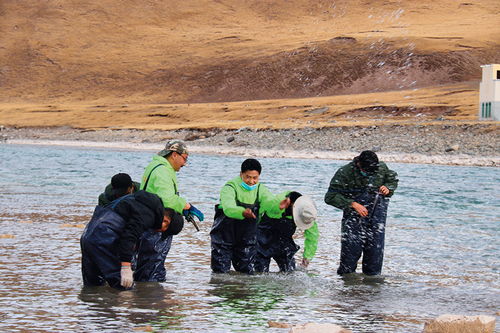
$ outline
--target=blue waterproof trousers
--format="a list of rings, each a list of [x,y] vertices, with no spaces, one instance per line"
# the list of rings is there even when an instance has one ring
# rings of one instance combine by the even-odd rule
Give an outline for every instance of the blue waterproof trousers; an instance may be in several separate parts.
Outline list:
[[[163,239],[160,232],[156,232],[151,230],[144,233],[141,238],[136,255],[134,257],[134,281],[151,282],[164,282],[166,279],[165,261],[171,246],[173,236],[170,235]]]
[[[124,227],[125,222],[122,217],[110,209],[97,206],[91,219],[85,228],[80,240],[82,256],[82,273],[84,285],[89,286],[98,286],[102,285],[106,282],[112,287],[121,289],[120,283],[121,279],[120,271],[121,269],[121,264],[118,251],[118,241]]]
[[[385,228],[389,199],[383,196],[372,193],[366,193],[354,199],[355,201],[365,206],[369,212],[368,216],[363,218],[353,209],[349,208],[344,211],[341,230],[341,253],[340,264],[337,273],[341,275],[355,272],[358,261],[363,254],[362,265],[362,272],[367,275],[380,275],[382,269],[384,250]]]
[[[290,272],[296,270],[294,255],[301,248],[293,241],[293,235],[296,230],[296,226],[293,220],[285,217],[278,219],[269,218],[265,213],[257,227],[257,250],[255,262],[255,272],[269,272],[269,267],[271,259],[275,260],[279,268],[280,272]]]
[[[110,208],[97,206],[92,218],[85,228],[80,240],[82,255],[82,273],[84,285],[91,286],[103,285],[106,281],[112,287],[120,289],[121,275],[121,264],[118,251],[118,241],[123,230],[125,222],[122,217]],[[173,236],[168,236],[164,239],[161,238],[161,233],[150,230],[145,232],[141,237],[138,247],[132,261],[135,281],[162,282],[166,280],[166,272],[164,264],[167,255],[170,249]]]

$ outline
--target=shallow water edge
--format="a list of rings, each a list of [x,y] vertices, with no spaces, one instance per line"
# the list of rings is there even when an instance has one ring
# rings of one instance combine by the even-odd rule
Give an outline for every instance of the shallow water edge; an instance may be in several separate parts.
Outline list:
[[[232,155],[262,157],[279,158],[324,159],[343,160],[350,160],[357,155],[355,152],[347,151],[315,151],[286,149],[282,150],[270,149],[252,149],[244,147],[204,146],[189,142],[189,148],[192,153],[215,155]],[[435,154],[429,155],[414,153],[393,153],[377,152],[377,155],[386,162],[403,163],[430,164],[449,165],[472,166],[481,166],[496,167],[500,166],[500,156],[478,156],[467,154],[445,155],[447,154]],[[156,143],[140,143],[120,141],[113,142],[80,141],[60,140],[8,139],[3,144],[57,146],[61,146],[87,148],[99,148],[127,150],[156,151],[162,149],[162,144]]]

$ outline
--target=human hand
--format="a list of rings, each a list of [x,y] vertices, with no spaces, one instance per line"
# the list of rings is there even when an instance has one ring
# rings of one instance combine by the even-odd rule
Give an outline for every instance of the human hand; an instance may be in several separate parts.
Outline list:
[[[201,223],[204,219],[204,215],[201,211],[191,204],[189,209],[187,210],[187,214],[185,214],[185,216],[190,215],[196,216]]]
[[[243,212],[243,217],[247,218],[248,219],[256,219],[256,216],[250,208],[246,208]]]
[[[289,197],[285,198],[285,199],[281,201],[279,206],[280,210],[283,209],[285,209],[289,207],[291,202],[290,198]]]
[[[368,210],[362,205],[356,202],[352,202],[351,207],[356,210],[356,211],[360,216],[364,217],[368,216]]]
[[[120,274],[121,276],[121,286],[125,287],[126,288],[131,288],[133,285],[133,272],[129,263],[128,265],[122,265]]]
[[[385,196],[389,194],[390,190],[384,185],[382,185],[379,189],[379,193]]]
[[[305,268],[307,268],[310,263],[310,260],[305,258],[302,258],[301,265],[302,266]]]

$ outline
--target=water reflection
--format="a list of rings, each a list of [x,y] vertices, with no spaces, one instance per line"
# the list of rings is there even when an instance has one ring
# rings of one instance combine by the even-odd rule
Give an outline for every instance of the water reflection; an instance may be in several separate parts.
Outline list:
[[[161,284],[148,282],[149,283],[137,283],[133,291],[119,291],[107,286],[91,287],[84,286],[77,297],[87,306],[87,311],[85,315],[80,318],[85,327],[89,324],[99,329],[108,329],[123,328],[124,321],[128,323],[128,326],[141,328],[150,326],[156,329],[166,329],[180,326],[184,316],[181,310],[182,306],[182,302],[173,297],[175,293]]]

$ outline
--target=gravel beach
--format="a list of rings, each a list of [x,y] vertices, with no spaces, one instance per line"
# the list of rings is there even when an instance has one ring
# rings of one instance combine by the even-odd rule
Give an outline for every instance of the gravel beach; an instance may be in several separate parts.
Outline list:
[[[390,162],[419,163],[429,163],[455,165],[500,166],[500,150],[499,127],[497,123],[482,124],[407,126],[397,125],[361,127],[360,126],[274,130],[263,130],[248,128],[241,128],[237,130],[183,130],[167,131],[124,129],[85,130],[66,127],[46,128],[20,128],[0,127],[0,138],[3,143],[12,144],[41,144],[98,147],[112,147],[126,149],[146,149],[159,150],[165,141],[172,138],[187,140],[192,153],[225,154],[265,157],[304,158],[317,158],[349,160],[362,150],[370,149],[376,151],[383,160]]]

